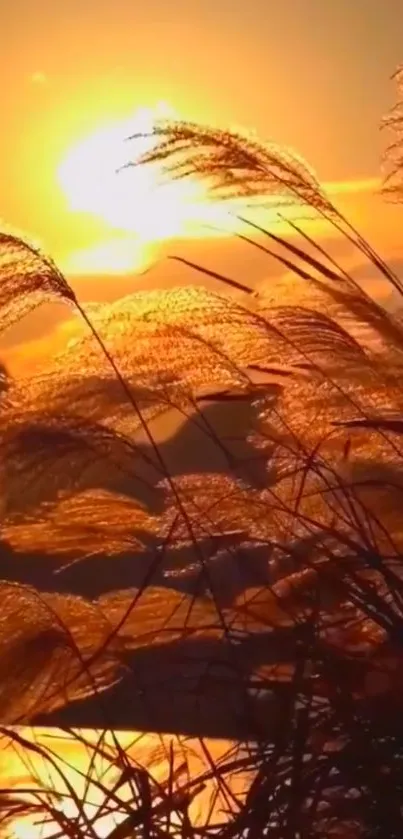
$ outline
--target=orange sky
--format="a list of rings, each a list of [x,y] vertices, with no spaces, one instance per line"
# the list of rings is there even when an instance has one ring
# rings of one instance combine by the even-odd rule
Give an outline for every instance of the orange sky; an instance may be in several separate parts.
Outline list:
[[[394,89],[388,78],[402,56],[403,5],[400,0],[292,0],[282,2],[230,0],[177,0],[169,4],[162,0],[137,3],[132,0],[66,0],[61,4],[48,0],[17,0],[1,4],[0,27],[3,34],[0,61],[3,90],[0,148],[1,218],[42,238],[56,256],[100,241],[109,232],[103,220],[71,213],[56,178],[57,169],[72,145],[104,125],[131,116],[139,107],[152,106],[164,99],[182,116],[229,125],[234,123],[253,127],[263,136],[295,146],[310,162],[324,180],[349,180],[377,176],[382,141],[378,131],[379,119],[393,101]]]

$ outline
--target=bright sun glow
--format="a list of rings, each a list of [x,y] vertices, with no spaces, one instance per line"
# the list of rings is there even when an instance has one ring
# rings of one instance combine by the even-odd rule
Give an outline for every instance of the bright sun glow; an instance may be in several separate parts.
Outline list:
[[[160,104],[154,109],[140,109],[129,119],[115,122],[100,129],[71,148],[58,171],[59,181],[72,211],[88,213],[100,217],[111,229],[112,237],[110,241],[73,255],[71,270],[110,269],[124,271],[132,266],[138,268],[149,260],[151,245],[172,238],[198,234],[201,225],[223,220],[223,212],[217,213],[218,207],[208,200],[205,185],[195,180],[161,182],[161,171],[155,166],[121,168],[126,162],[137,158],[154,144],[151,137],[131,142],[126,139],[132,134],[151,132],[156,119],[176,116],[166,104]]]
[[[130,778],[123,783],[116,745],[127,754],[128,764],[146,766],[156,783],[164,785],[173,768],[174,785],[186,782],[187,772],[195,779],[210,770],[210,762],[214,760],[218,766],[229,758],[233,759],[233,743],[218,739],[201,741],[197,738],[184,740],[169,735],[141,734],[134,732],[102,732],[88,729],[79,731],[76,735],[56,729],[16,729],[25,742],[35,744],[37,750],[33,751],[3,734],[0,740],[0,769],[3,785],[22,801],[45,805],[43,812],[15,816],[8,828],[7,836],[11,839],[66,839],[73,835],[88,835],[101,839],[112,837],[117,826],[127,819],[127,803],[133,804],[135,793]],[[203,826],[212,806],[211,817],[222,820],[228,801],[220,792],[213,775],[202,786],[190,804],[189,816],[194,825]],[[223,777],[222,785],[230,783],[234,799],[244,791],[248,780],[246,773],[225,773]],[[61,816],[70,820],[66,830],[60,830]],[[179,820],[171,813],[172,834]],[[79,804],[79,810],[71,796],[72,789]],[[123,829],[121,835],[129,836],[128,830]],[[74,825],[79,814],[79,825]]]

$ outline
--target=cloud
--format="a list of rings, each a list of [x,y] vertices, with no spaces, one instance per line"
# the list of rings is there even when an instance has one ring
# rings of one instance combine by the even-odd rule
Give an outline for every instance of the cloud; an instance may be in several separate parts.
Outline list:
[[[360,179],[353,179],[342,181],[328,182],[324,184],[325,191],[331,196],[352,194],[351,195],[366,193],[377,194],[381,187],[381,181],[379,178],[373,177],[372,178]]]
[[[69,341],[79,336],[83,328],[77,318],[71,316],[69,319],[49,326],[48,331],[43,335],[26,340],[7,347],[3,347],[1,351],[1,363],[5,364],[13,377],[17,378],[28,375],[41,367],[46,366],[50,359],[65,348]]]
[[[97,274],[101,276],[105,274],[114,275],[131,273],[146,269],[153,261],[154,253],[158,249],[150,243],[142,243],[135,236],[129,237],[116,237],[89,247],[74,251],[68,254],[63,261],[62,267],[66,274],[71,275]]]

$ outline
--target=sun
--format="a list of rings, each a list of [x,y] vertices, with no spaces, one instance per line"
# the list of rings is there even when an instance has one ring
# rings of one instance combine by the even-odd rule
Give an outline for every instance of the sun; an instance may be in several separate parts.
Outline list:
[[[154,108],[144,108],[139,110],[130,118],[105,125],[72,147],[59,167],[58,179],[72,211],[88,213],[99,217],[114,231],[124,231],[132,233],[146,244],[184,234],[196,220],[198,213],[194,208],[206,199],[204,186],[198,181],[163,181],[159,167],[145,166],[122,168],[128,161],[138,159],[142,153],[152,146],[153,138],[146,138],[130,143],[126,139],[135,133],[150,133],[157,118],[174,116],[172,109],[164,104],[160,104]]]
[[[102,240],[67,255],[63,262],[64,271],[73,274],[100,274],[137,272],[149,266],[159,251],[157,244],[171,239],[212,237],[231,234],[234,230],[233,208],[230,202],[219,201],[209,193],[207,184],[196,177],[179,180],[169,180],[159,164],[127,167],[126,163],[138,161],[142,154],[153,147],[155,140],[149,135],[133,142],[127,139],[134,134],[151,135],[156,120],[163,118],[178,119],[178,115],[166,103],[160,103],[154,107],[138,109],[131,117],[104,124],[71,147],[58,168],[58,180],[67,201],[70,211],[97,217],[107,226]]]

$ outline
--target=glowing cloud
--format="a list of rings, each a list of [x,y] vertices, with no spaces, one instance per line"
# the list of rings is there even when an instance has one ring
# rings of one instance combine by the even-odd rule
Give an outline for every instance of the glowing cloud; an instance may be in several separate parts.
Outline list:
[[[155,254],[154,248],[148,242],[140,242],[134,237],[126,236],[113,238],[96,245],[74,251],[62,261],[63,270],[69,275],[86,274],[126,274],[132,271],[140,271],[147,267],[154,260]]]

